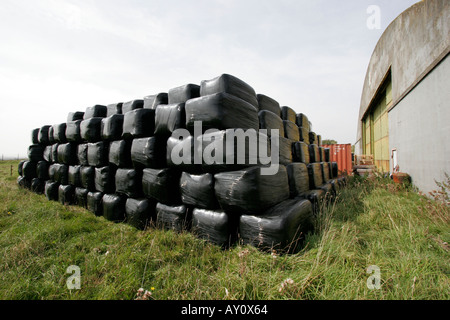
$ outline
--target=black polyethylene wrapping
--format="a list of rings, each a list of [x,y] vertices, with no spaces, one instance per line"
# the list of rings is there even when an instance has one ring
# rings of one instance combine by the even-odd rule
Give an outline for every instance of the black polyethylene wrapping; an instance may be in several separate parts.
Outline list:
[[[186,85],[185,85],[170,89],[168,92],[168,104],[177,104],[184,103],[189,100],[195,98],[200,97],[200,86],[198,85],[192,84],[188,84]]]
[[[201,163],[195,164],[194,153],[195,153],[194,144],[194,140],[192,136],[190,136],[184,139],[178,138],[172,136],[167,140],[166,161],[168,168],[175,168],[181,171],[197,173],[202,172]],[[179,162],[175,163],[174,160],[176,158],[180,158]]]
[[[310,163],[320,162],[320,158],[319,147],[315,144],[310,144],[309,147]]]
[[[22,170],[22,176],[31,181],[32,179],[37,177],[37,171],[36,173],[37,163],[35,162],[27,161],[23,163]]]
[[[76,187],[80,187],[82,186],[81,181],[81,167],[80,165],[76,165],[74,166],[69,166],[68,171],[68,183],[75,186]]]
[[[75,204],[79,206],[87,209],[87,196],[89,192],[87,189],[76,187],[75,190],[75,198],[74,200]]]
[[[94,117],[86,120],[83,120],[80,124],[80,133],[82,140],[89,142],[97,142],[101,140],[102,138],[102,126],[101,128],[103,118],[98,117]]]
[[[128,168],[132,166],[131,151],[132,141],[128,140],[120,140],[116,141],[112,141],[110,144],[109,153],[109,163],[110,163],[120,168]]]
[[[151,109],[145,109],[141,108],[143,109],[138,109],[128,112],[124,115],[123,129],[122,138],[127,139],[133,138],[148,137],[154,135],[155,119],[155,110]]]
[[[48,135],[49,145],[50,145],[56,142],[54,136],[54,127],[52,126],[50,126],[48,131]]]
[[[266,95],[262,94],[257,94],[258,105],[259,107],[259,111],[263,110],[267,110],[270,111],[274,113],[281,118],[281,109],[279,103],[274,99]]]
[[[40,128],[36,128],[31,131],[31,138],[32,144],[39,144],[39,132]]]
[[[330,150],[331,152],[330,148],[324,148],[325,162],[331,162],[330,159]]]
[[[23,166],[26,161],[24,160],[23,160],[19,162],[18,167],[18,172],[19,176],[23,176]]]
[[[284,126],[283,121],[279,116],[272,112],[267,110],[263,110],[258,112],[260,130],[261,129],[267,129],[267,134],[268,136],[272,136],[272,131],[270,130],[279,130],[278,134],[281,138],[285,136]]]
[[[38,162],[44,160],[43,155],[45,147],[41,145],[32,145],[28,147],[28,151],[27,153],[29,161],[36,162]]]
[[[62,164],[55,164],[55,170],[54,177],[54,181],[56,181],[63,185],[67,185],[68,183],[68,165]]]
[[[290,121],[294,123],[296,123],[297,115],[295,111],[291,108],[287,106],[283,106],[282,108],[281,106],[281,117],[283,120]]]
[[[331,178],[330,175],[329,163],[327,162],[321,162],[322,172],[323,180],[324,182],[328,182]]]
[[[123,194],[131,198],[140,198],[142,195],[142,174],[140,171],[132,169],[117,169],[115,177],[115,183],[116,193]]]
[[[311,163],[310,162],[309,147],[306,143],[299,141],[301,142],[296,142],[292,144],[293,152],[293,162],[299,162],[307,164]]]
[[[156,219],[156,202],[148,199],[139,199],[127,198],[125,206],[126,218],[127,224],[131,225],[138,229],[142,230],[151,223],[152,219]]]
[[[65,143],[67,142],[66,133],[67,124],[66,123],[62,123],[60,124],[54,125],[52,126],[53,130],[53,137],[56,143]]]
[[[200,96],[205,96],[214,94],[219,93],[227,93],[237,97],[249,103],[256,108],[258,108],[258,102],[255,91],[252,87],[240,79],[231,75],[227,74],[223,74],[219,76],[210,80],[205,80],[201,81],[200,88]]]
[[[206,240],[212,243],[225,248],[230,246],[234,242],[236,231],[234,227],[236,227],[236,223],[232,223],[229,216],[224,211],[214,211],[203,209],[194,209],[192,215],[192,232],[198,237]]]
[[[337,178],[338,176],[338,166],[337,162],[333,162],[331,163],[332,171],[332,178]]]
[[[296,123],[298,127],[302,127],[308,132],[311,130],[310,125],[310,123],[306,115],[299,113],[298,115],[297,113]],[[308,142],[309,140],[309,138],[307,138]],[[306,139],[306,137],[304,138]]]
[[[319,145],[318,145],[320,160],[319,162],[325,162],[325,149]]]
[[[246,215],[241,216],[239,226],[240,234],[244,244],[250,244],[261,249],[266,251],[275,250],[283,252],[297,252],[301,247],[302,241],[307,233],[314,230],[313,210],[311,202],[307,200],[297,198],[287,200],[269,209],[260,216]]]
[[[84,112],[78,111],[76,112],[70,112],[67,117],[67,122],[75,121],[79,120],[83,120],[84,116]]]
[[[285,135],[284,136],[289,139],[296,141],[299,141],[300,139],[300,135],[298,126],[293,122],[287,120],[283,120],[283,123]]]
[[[70,165],[74,165],[78,163],[77,149],[78,147],[76,144],[72,143],[68,143],[64,144],[59,144],[57,150],[58,157],[57,158],[58,163],[60,163]]]
[[[90,166],[98,167],[102,167],[107,165],[109,161],[109,143],[106,141],[99,141],[101,142],[92,143],[88,143],[88,150],[87,154],[88,162]]]
[[[187,207],[183,205],[179,206],[171,206],[165,205],[161,203],[157,203],[156,208],[156,226],[163,229],[167,230],[171,230],[179,232],[189,229],[191,224],[191,216],[190,212]]]
[[[320,188],[323,184],[323,180],[322,167],[320,163],[311,163],[306,167],[308,167],[308,171],[310,184],[310,190],[316,189]]]
[[[153,169],[147,168],[143,170],[142,183],[142,190],[145,196],[163,204],[172,205],[181,204],[181,200],[179,188],[180,182],[180,173],[178,170],[170,169]]]
[[[209,173],[197,175],[183,172],[180,179],[180,189],[182,202],[186,205],[202,209],[214,210],[219,208],[219,204],[217,200],[215,195],[214,184],[214,175]]]
[[[261,167],[254,167],[238,171],[220,173],[215,175],[215,193],[218,201],[222,209],[228,213],[243,214],[261,214],[270,207],[283,201],[289,198],[289,189],[287,172],[285,166],[280,165],[277,173],[272,175],[263,175],[261,172]]]
[[[308,191],[310,186],[309,181],[309,177],[308,170],[306,164],[302,163],[293,163],[286,166],[288,177],[290,193],[290,198],[294,198],[298,196],[303,193]]]
[[[194,122],[198,121],[202,121],[202,128],[204,133],[207,129],[216,129],[221,130],[231,128],[254,129],[258,131],[259,127],[258,110],[253,106],[247,102],[235,96],[225,93],[219,93],[188,100],[185,105],[186,117],[186,127],[192,134],[194,131]]]
[[[147,168],[162,168],[166,166],[166,150],[167,142],[165,138],[161,137],[153,136],[155,137],[142,138],[138,138],[133,140],[131,150],[131,158],[134,168],[140,169]]]
[[[285,165],[289,164],[293,162],[293,152],[292,147],[293,145],[296,141],[282,137],[280,137],[279,140],[279,163],[283,165]]]
[[[31,187],[31,191],[37,194],[43,194],[45,190],[45,181],[41,179],[37,178],[33,178],[35,179],[32,179],[30,189]]]
[[[86,201],[86,205],[88,210],[93,213],[97,216],[102,216],[103,214],[103,198],[104,194],[101,192],[88,192],[87,194]]]
[[[49,145],[45,147],[43,154],[43,159],[48,162],[51,163],[53,163],[53,156],[52,151],[53,145]]]
[[[95,168],[90,166],[82,166],[80,169],[80,174],[81,186],[86,189],[90,191],[95,191]]]
[[[116,169],[111,166],[104,166],[106,167],[95,168],[95,179],[94,177],[95,185],[95,190],[96,190],[103,193],[110,193],[110,194],[115,192],[115,173]]]
[[[89,165],[88,158],[88,144],[86,143],[84,144],[79,144],[77,147],[77,159],[79,164],[84,166],[88,166]]]
[[[310,144],[309,137],[309,129],[303,127],[299,127],[299,141],[301,141],[309,145]]]
[[[49,138],[49,130],[51,126],[47,125],[46,126],[42,126],[39,131],[39,133],[38,140],[40,144],[47,145],[50,143]]]
[[[309,134],[309,140],[310,144],[314,144],[318,146],[320,145],[318,145],[318,141],[317,134],[314,132],[310,131]]]
[[[74,142],[78,143],[82,141],[81,136],[80,125],[82,121],[83,120],[77,120],[75,121],[71,121],[67,122],[66,127],[66,140],[69,142]]]
[[[60,185],[58,191],[58,200],[61,204],[66,205],[70,205],[74,204],[75,192],[75,187],[71,185]]]
[[[83,120],[86,120],[91,118],[98,117],[102,118],[106,117],[107,113],[107,107],[102,105],[96,105],[92,107],[88,107],[85,112],[83,118]]]
[[[168,104],[168,93],[166,93],[162,92],[164,93],[160,93],[153,95],[151,95],[144,97],[144,108],[149,109],[155,109],[160,105],[164,105]]]
[[[122,114],[122,107],[123,103],[114,103],[116,104],[111,104],[107,105],[107,110],[106,117],[109,117],[113,115],[120,114],[118,115]]]
[[[49,163],[46,161],[39,161],[36,166],[36,172],[37,178],[44,181],[49,180]]]
[[[101,126],[101,131],[102,131],[101,135],[103,140],[120,140],[122,136],[123,130],[124,115],[122,114],[114,114],[110,116],[102,119]]]
[[[50,181],[46,181],[44,189],[44,193],[47,199],[51,201],[58,201],[59,195],[59,185],[61,185],[57,182]]]
[[[121,222],[125,221],[126,217],[125,208],[126,201],[126,197],[121,195],[111,194],[104,194],[102,200],[103,211],[103,215],[107,220],[115,222]]]
[[[144,101],[139,99],[137,100],[133,100],[122,104],[122,114],[125,114],[130,111],[143,108],[144,104]]]
[[[24,177],[20,176],[17,179],[17,183],[20,188],[29,189],[31,188],[31,180],[28,179]]]
[[[176,103],[178,104],[161,105],[156,109],[155,114],[155,135],[169,136],[177,129],[181,128],[185,128],[186,120],[185,103]]]

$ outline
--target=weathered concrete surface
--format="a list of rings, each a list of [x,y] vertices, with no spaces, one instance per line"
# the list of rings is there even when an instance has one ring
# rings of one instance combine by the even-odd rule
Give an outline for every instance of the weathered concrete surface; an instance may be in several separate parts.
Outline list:
[[[428,192],[437,188],[435,180],[441,182],[445,180],[445,172],[450,175],[450,57],[448,56],[431,72],[393,109],[389,113],[389,130],[390,136],[389,140],[390,150],[397,148],[398,162],[401,171],[410,174],[413,182],[422,192]]]
[[[358,123],[356,154],[362,154],[361,131],[361,121],[390,67],[391,68],[392,82],[392,93],[394,105],[417,80],[450,46],[450,0],[427,0],[418,3],[409,8],[393,21],[384,32],[376,46],[371,58],[368,68],[362,93]]]

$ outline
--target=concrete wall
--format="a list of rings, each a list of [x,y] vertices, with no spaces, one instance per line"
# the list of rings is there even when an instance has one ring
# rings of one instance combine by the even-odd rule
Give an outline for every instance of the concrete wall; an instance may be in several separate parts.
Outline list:
[[[391,67],[393,105],[395,106],[398,102],[429,70],[433,63],[440,59],[449,51],[450,43],[450,0],[426,0],[418,3],[409,8],[393,21],[384,32],[376,46],[372,55],[367,71],[361,99],[358,123],[357,141],[361,139],[362,135],[361,128],[361,121],[377,92],[387,72]],[[356,154],[362,154],[362,144],[358,143],[355,150]]]
[[[426,77],[389,112],[389,137],[390,150],[397,148],[398,162],[401,172],[405,172],[411,175],[414,184],[423,192],[428,192],[436,189],[435,180],[442,182],[445,178],[444,172],[450,175],[450,59],[448,54]]]

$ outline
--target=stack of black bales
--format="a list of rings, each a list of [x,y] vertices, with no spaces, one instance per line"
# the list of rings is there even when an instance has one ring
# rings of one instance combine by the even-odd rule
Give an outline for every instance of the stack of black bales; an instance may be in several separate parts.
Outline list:
[[[177,231],[190,230],[198,236],[226,248],[239,239],[245,244],[251,244],[260,248],[296,251],[303,236],[313,229],[313,222],[319,206],[327,195],[333,196],[345,181],[337,178],[337,163],[330,163],[328,151],[321,147],[321,137],[314,132],[307,117],[265,95],[259,94],[245,82],[231,75],[223,74],[217,78],[201,81],[200,85],[188,84],[137,100],[105,106],[96,105],[83,112],[70,113],[66,123],[42,127],[32,131],[32,144],[28,151],[28,161],[20,162],[18,184],[39,193],[44,193],[48,199],[81,206],[111,221],[128,223],[143,230],[150,222],[158,227]],[[276,163],[260,160],[260,154],[269,155],[278,148],[279,169],[269,175],[264,170]],[[243,132],[257,133],[256,139],[234,140],[230,146],[230,136],[237,136]],[[261,153],[261,143],[267,142],[266,149]],[[277,139],[271,129],[277,129],[279,134]]]

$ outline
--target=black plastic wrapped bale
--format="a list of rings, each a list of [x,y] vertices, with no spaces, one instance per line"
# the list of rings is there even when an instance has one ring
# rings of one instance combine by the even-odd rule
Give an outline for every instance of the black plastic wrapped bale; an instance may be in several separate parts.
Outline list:
[[[319,145],[318,145],[320,160],[320,162],[325,162],[325,152],[324,148]]]
[[[27,189],[31,189],[31,180],[28,179],[24,177],[20,176],[17,179],[17,183],[20,188]]]
[[[324,202],[326,198],[326,193],[324,190],[320,189],[314,189],[316,190],[311,190],[301,195],[301,197],[310,201],[312,205],[313,211],[314,216],[317,216],[320,212],[322,205]]]
[[[290,121],[294,123],[296,123],[297,115],[295,111],[291,108],[287,106],[282,106],[281,109],[281,116],[282,120]]]
[[[39,131],[39,135],[38,138],[39,144],[47,145],[50,144],[49,137],[49,130],[51,126],[49,125],[44,125],[46,126],[42,126]]]
[[[118,140],[110,142],[109,155],[109,163],[114,165],[120,168],[127,168],[132,167],[131,152],[132,140]]]
[[[122,114],[125,114],[130,111],[143,108],[144,104],[144,100],[138,99],[123,103],[122,108]]]
[[[82,144],[79,144],[77,147],[77,159],[79,164],[83,166],[87,166],[89,165],[88,158],[88,144],[86,143]]]
[[[73,143],[68,143],[64,144],[59,144],[58,148],[57,149],[57,155],[58,155],[57,159],[58,163],[60,163],[70,165],[74,165],[78,164],[78,158],[77,151],[78,145]]]
[[[142,175],[141,171],[132,169],[117,169],[115,177],[115,183],[116,193],[123,194],[131,198],[140,198],[142,195]]]
[[[244,244],[249,244],[258,248],[264,251],[272,251],[294,253],[298,252],[301,248],[306,234],[314,231],[314,221],[313,208],[311,202],[306,199],[288,199],[266,211],[260,216],[248,215],[241,215],[239,224],[240,236]]]
[[[109,117],[113,115],[120,114],[118,115],[123,114],[122,111],[122,107],[123,103],[121,101],[120,103],[116,103],[107,105],[107,110],[106,117]]]
[[[279,116],[272,112],[267,110],[263,110],[258,113],[260,130],[261,129],[267,129],[267,135],[269,136],[273,135],[271,130],[279,130],[278,135],[282,137],[284,137],[285,136],[284,127],[283,121]]]
[[[145,137],[149,137],[154,134],[155,122],[155,110],[151,109],[138,109],[128,112],[124,116],[123,129],[122,138],[127,139]]]
[[[95,191],[95,168],[90,166],[83,166],[80,168],[81,186],[82,187],[90,191]]]
[[[325,162],[321,162],[322,171],[323,181],[326,183],[331,179],[330,174],[329,163]]]
[[[31,138],[32,144],[39,144],[39,132],[40,128],[36,128],[31,131]]]
[[[139,199],[127,198],[125,206],[126,219],[126,223],[140,230],[144,230],[152,221],[152,220],[156,220],[156,202],[148,199]]]
[[[310,164],[311,163],[320,162],[320,155],[318,147],[316,144],[310,144],[309,147]]]
[[[333,199],[335,195],[334,189],[333,188],[332,183],[324,183],[319,189],[324,191],[325,193],[325,198],[327,201]]]
[[[259,111],[263,110],[267,110],[272,112],[274,113],[281,118],[281,109],[279,103],[274,99],[266,95],[262,94],[257,94],[257,96]]]
[[[88,107],[86,110],[83,117],[83,120],[86,120],[91,118],[98,117],[102,118],[106,117],[107,113],[107,107],[102,105],[94,105],[96,106]]]
[[[75,190],[75,198],[74,200],[75,204],[79,206],[87,209],[87,196],[89,192],[87,189],[76,187]]]
[[[66,127],[66,138],[68,142],[73,142],[78,143],[82,142],[81,136],[80,125],[82,121],[83,120],[77,120],[75,121],[71,121],[67,122]]]
[[[303,127],[299,127],[299,141],[303,142],[309,145],[310,144],[309,137],[309,131],[308,129]]]
[[[215,195],[214,184],[214,175],[209,173],[196,175],[185,172],[181,174],[179,189],[180,188],[182,202],[186,205],[202,209],[215,210],[220,207]]]
[[[92,143],[88,143],[88,153],[87,151],[88,164],[91,166],[98,167],[102,167],[108,165],[109,159],[109,143],[106,141],[99,141],[101,142]]]
[[[44,160],[43,155],[45,147],[41,145],[29,145],[27,153],[29,161],[36,162],[38,162]]]
[[[36,193],[37,194],[44,194],[45,188],[45,181],[41,179],[37,178],[33,178],[35,179],[32,179],[30,188],[32,192]]]
[[[45,182],[44,193],[46,197],[49,201],[58,201],[59,197],[59,185],[61,185],[57,182],[51,181],[50,180]]]
[[[253,129],[258,130],[259,126],[258,110],[253,106],[247,102],[237,97],[227,93],[219,93],[188,100],[185,105],[186,117],[186,128],[194,135],[194,122],[201,121],[203,132],[209,129],[216,129],[221,130],[231,128]]]
[[[179,206],[171,206],[165,205],[161,203],[157,203],[156,208],[156,226],[165,230],[172,230],[178,232],[190,229],[192,216],[190,211],[187,207],[183,205]]]
[[[114,114],[110,116],[102,119],[101,128],[102,133],[101,134],[102,139],[111,141],[116,140],[120,140],[122,136],[123,130],[124,115],[122,114]]]
[[[340,184],[338,179],[332,179],[328,182],[332,185],[332,188],[334,195],[337,195],[341,189],[343,187]]]
[[[103,118],[98,117],[95,117],[84,120],[80,123],[80,133],[81,137],[84,141],[91,142],[97,142],[101,140],[102,138],[102,119],[105,119]]]
[[[116,169],[112,166],[104,166],[106,167],[95,168],[95,189],[100,192],[107,193],[111,194],[115,192],[115,175]]]
[[[68,183],[68,165],[62,164],[56,164],[56,169],[54,175],[54,180],[58,182],[63,185],[67,185]]]
[[[174,205],[181,204],[181,198],[179,189],[180,181],[180,177],[181,173],[177,170],[169,168],[161,169],[152,169],[148,168],[143,170],[142,183],[142,188],[144,195],[148,198],[154,199],[158,202],[168,205]]]
[[[101,192],[88,192],[87,194],[86,203],[88,211],[92,212],[93,213],[97,216],[102,216],[103,214],[103,198],[104,194]]]
[[[52,126],[53,130],[53,135],[55,142],[60,143],[67,143],[66,133],[67,125],[66,123],[60,123],[62,124],[57,124]]]
[[[84,116],[84,112],[78,111],[76,112],[70,112],[67,117],[67,122],[82,120],[83,120]]]
[[[43,154],[43,159],[48,162],[51,163],[53,163],[52,149],[53,145],[49,145],[45,147]]]
[[[194,173],[198,173],[202,172],[201,159],[197,165],[195,162],[195,157],[194,140],[192,136],[189,136],[185,138],[180,138],[172,136],[167,140],[166,161],[168,168],[175,168],[181,171],[189,172]]]
[[[153,136],[155,137],[133,139],[131,150],[131,158],[134,168],[138,169],[149,168],[162,168],[166,166],[166,145],[167,143],[165,137]]]
[[[293,145],[296,141],[286,138],[282,137],[279,137],[279,146],[278,144],[279,150],[279,163],[283,165],[285,165],[289,164],[293,162],[293,152],[292,147]]]
[[[311,163],[306,167],[308,167],[308,171],[310,186],[310,190],[318,189],[319,187],[323,185],[324,181],[323,180],[322,167],[320,163]]]
[[[310,131],[309,134],[309,140],[310,144],[314,144],[318,146],[318,142],[317,135],[315,132]]]
[[[22,167],[22,176],[31,181],[32,179],[37,177],[37,162],[25,161]]]
[[[321,135],[317,135],[318,143],[319,146],[322,146],[322,139]]]
[[[126,217],[125,209],[126,199],[124,196],[115,194],[104,194],[102,199],[103,209],[103,216],[108,220],[114,222],[121,222],[125,221]]]
[[[49,176],[49,180],[54,181],[55,181],[55,175],[57,168],[56,170],[56,165],[58,164],[50,164],[49,167],[48,172]]]
[[[200,97],[200,86],[195,84],[187,84],[185,85],[170,89],[168,92],[168,104],[177,104],[184,103],[189,100],[191,99]]]
[[[283,120],[284,131],[285,133],[284,137],[295,141],[299,141],[300,139],[300,135],[298,126],[293,122],[287,120]]]
[[[249,85],[240,79],[231,75],[227,74],[223,74],[213,79],[201,81],[200,88],[200,96],[205,96],[214,94],[219,93],[227,93],[237,97],[249,103],[253,106],[258,109],[258,101],[256,97],[256,93],[254,89]]]
[[[228,129],[227,130],[217,131],[205,134],[197,138],[197,153],[202,156],[202,169],[204,172],[213,173],[238,170],[243,168],[266,164],[272,160],[267,156],[270,156],[270,141],[267,136],[262,133],[259,134],[256,130]],[[264,158],[260,157],[260,153],[266,157],[266,163],[262,163]],[[259,150],[260,141],[264,149]]]
[[[23,160],[19,162],[18,167],[18,172],[19,176],[23,176],[23,166],[26,161],[27,160]]]
[[[310,125],[310,123],[307,117],[307,116],[302,113],[298,113],[296,119],[296,123],[298,127],[302,127],[308,132],[311,130]],[[308,139],[309,141],[309,138]]]
[[[161,105],[156,109],[155,114],[155,135],[169,136],[177,129],[181,128],[185,128],[186,120],[185,103],[176,103],[178,104]]]
[[[331,162],[332,173],[332,177],[335,178],[339,177],[338,176],[339,171],[338,168],[338,163],[336,162]]]
[[[203,209],[194,209],[192,215],[192,232],[198,237],[208,241],[223,248],[228,248],[233,244],[237,237],[237,222],[232,222],[229,215],[222,211],[215,211]]]
[[[330,150],[331,152],[330,148],[324,148],[324,157],[325,155],[324,161],[326,162],[330,162]]]
[[[293,154],[293,162],[299,162],[307,164],[311,163],[310,162],[309,147],[306,143],[299,141],[301,142],[294,142],[292,146]]]
[[[148,109],[152,109],[156,110],[159,105],[167,105],[168,103],[168,93],[163,92],[153,95],[149,95],[145,97],[144,98],[144,108]]]
[[[48,137],[49,145],[50,145],[56,142],[54,136],[54,127],[52,126],[50,126],[48,132]]]
[[[66,205],[74,205],[75,187],[71,185],[60,185],[58,189],[58,200],[61,204]]]
[[[81,179],[81,166],[79,165],[75,165],[73,166],[69,166],[68,171],[68,184],[72,185],[76,187],[80,187],[82,186]]]
[[[39,161],[36,166],[36,172],[37,178],[38,178],[43,181],[49,180],[49,163],[46,161]]]
[[[260,167],[254,167],[238,171],[220,173],[215,175],[215,193],[218,201],[222,209],[228,213],[243,214],[261,214],[269,208],[289,198],[289,187],[286,166],[280,165],[277,173],[272,175],[263,175]]]
[[[286,166],[288,177],[290,193],[290,198],[294,198],[298,196],[303,193],[308,191],[310,186],[309,181],[309,176],[308,172],[307,165],[303,163],[293,163]]]

